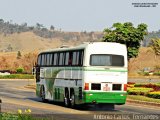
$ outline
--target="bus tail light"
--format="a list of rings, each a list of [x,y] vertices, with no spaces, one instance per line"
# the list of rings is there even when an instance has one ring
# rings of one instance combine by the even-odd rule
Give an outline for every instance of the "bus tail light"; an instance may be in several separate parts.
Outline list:
[[[124,91],[127,91],[127,84],[124,84]]]
[[[89,83],[85,83],[84,90],[89,90]]]

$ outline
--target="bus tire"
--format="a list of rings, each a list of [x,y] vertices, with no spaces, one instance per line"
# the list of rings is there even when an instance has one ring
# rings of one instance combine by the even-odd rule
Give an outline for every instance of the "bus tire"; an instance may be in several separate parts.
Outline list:
[[[75,95],[73,91],[71,94],[70,100],[70,104],[71,108],[74,108],[75,106]]]
[[[66,91],[64,99],[64,105],[67,107],[71,106],[70,105],[69,97],[69,93],[70,92]]]
[[[43,85],[41,88],[41,98],[42,102],[47,102],[47,100],[45,98],[45,90]]]

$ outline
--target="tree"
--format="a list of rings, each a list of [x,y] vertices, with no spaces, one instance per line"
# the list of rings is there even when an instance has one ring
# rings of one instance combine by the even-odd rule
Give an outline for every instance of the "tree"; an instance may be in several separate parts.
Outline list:
[[[135,57],[138,55],[138,51],[140,46],[140,42],[144,39],[144,35],[148,34],[147,33],[147,25],[143,23],[138,25],[137,28],[134,27],[132,23],[128,22],[124,23],[114,23],[112,27],[110,28],[108,28],[104,29],[104,32],[103,41],[108,42],[115,42],[123,44],[125,44],[127,48],[128,52],[128,59]]]
[[[7,51],[11,52],[13,49],[13,48],[10,43],[7,48]]]
[[[55,29],[55,28],[52,24],[50,27],[50,30],[54,31]]]
[[[5,22],[4,21],[3,19],[0,19],[0,24]]]
[[[43,24],[37,23],[36,24],[36,28],[39,30],[44,27]]]
[[[20,59],[21,57],[22,56],[20,51],[18,51],[17,55],[17,59]]]
[[[154,51],[156,55],[160,55],[160,39],[156,38],[154,39],[152,39],[152,46],[151,46]]]
[[[16,72],[19,73],[23,73],[24,71],[25,70],[21,67],[20,67],[16,69]]]

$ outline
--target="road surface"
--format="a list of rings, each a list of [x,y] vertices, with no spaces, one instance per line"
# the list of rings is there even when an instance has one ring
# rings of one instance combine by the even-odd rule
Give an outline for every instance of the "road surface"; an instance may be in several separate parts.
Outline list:
[[[157,78],[150,78],[148,75],[148,78],[140,78],[134,79],[136,78],[131,78],[127,81],[129,82],[140,83],[160,83],[160,77],[159,79]]]
[[[28,108],[32,110],[32,114],[39,116],[37,117],[45,116],[49,116],[49,115],[54,117],[54,119],[65,120],[75,119],[79,120],[84,119],[84,120],[95,119],[105,118],[107,116],[101,116],[104,115],[122,115],[147,114],[145,115],[152,114],[159,114],[159,120],[160,118],[160,111],[158,107],[145,106],[133,104],[126,103],[125,105],[117,106],[115,106],[115,110],[109,110],[104,106],[88,106],[85,108],[81,108],[73,109],[64,107],[62,103],[56,103],[52,102],[46,103],[42,103],[40,99],[36,97],[35,92],[33,89],[23,88],[28,84],[34,84],[34,80],[27,81],[29,80],[0,80],[0,99],[2,99],[2,105],[1,103],[2,111],[3,112],[15,112],[19,109],[22,109],[23,111]]]

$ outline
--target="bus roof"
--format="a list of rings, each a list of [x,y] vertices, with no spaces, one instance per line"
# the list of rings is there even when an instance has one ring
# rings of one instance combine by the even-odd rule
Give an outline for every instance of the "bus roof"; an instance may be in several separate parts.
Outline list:
[[[118,46],[126,46],[124,45],[119,43],[111,42],[84,42],[83,44],[73,47],[69,47],[67,46],[60,48],[51,49],[40,52],[40,54],[45,53],[53,52],[57,52],[60,51],[58,52],[63,51],[68,51],[77,50],[81,50],[86,48],[90,45],[95,45],[96,44],[103,45],[107,45],[115,47],[115,45]]]

